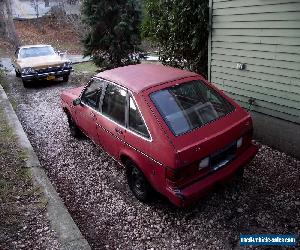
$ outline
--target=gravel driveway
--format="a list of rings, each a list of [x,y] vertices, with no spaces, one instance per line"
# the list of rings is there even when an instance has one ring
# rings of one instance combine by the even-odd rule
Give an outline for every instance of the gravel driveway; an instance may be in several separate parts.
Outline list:
[[[238,186],[232,182],[215,190],[193,207],[188,209],[177,209],[162,197],[157,197],[156,201],[150,205],[141,204],[133,197],[128,188],[125,179],[124,170],[103,151],[86,138],[78,140],[71,137],[68,128],[66,119],[60,107],[60,93],[65,89],[78,86],[78,80],[72,77],[69,83],[59,83],[24,89],[20,80],[10,75],[10,85],[8,93],[12,102],[17,104],[17,113],[42,164],[47,171],[49,177],[62,198],[75,221],[93,249],[239,249],[239,234],[244,233],[277,233],[284,234],[291,233],[299,235],[300,209],[300,200],[299,196],[300,184],[300,161],[263,145],[257,156],[245,172],[245,180]]]

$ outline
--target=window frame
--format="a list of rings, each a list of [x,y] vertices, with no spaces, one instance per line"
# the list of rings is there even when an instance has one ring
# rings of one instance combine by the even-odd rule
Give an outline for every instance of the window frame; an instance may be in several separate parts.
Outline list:
[[[91,78],[90,80],[83,90],[80,96],[81,102],[83,105],[92,109],[95,111],[101,112],[102,103],[104,94],[104,89],[106,88],[106,84],[103,80],[95,78]],[[83,101],[83,96],[86,91],[95,80],[96,80],[102,83],[102,86],[101,93],[97,102],[97,103],[96,107],[93,107],[84,102]]]
[[[98,114],[131,133],[140,138],[146,141],[151,142],[153,141],[152,135],[141,111],[138,104],[137,103],[135,97],[132,92],[132,91],[116,83],[100,77],[95,76],[94,75],[89,82],[95,80],[99,80],[103,82],[103,87],[101,97],[100,97],[98,110],[95,110],[94,108],[87,105],[83,103],[82,104],[96,112]],[[123,89],[127,92],[126,98],[125,117],[125,126],[122,125],[113,120],[102,112],[102,107],[103,101],[108,84],[111,84]],[[133,131],[128,127],[129,117],[129,102],[128,104],[129,99],[129,95],[132,97],[140,114],[141,114],[142,119],[147,129],[148,135],[149,133],[149,138],[141,135]],[[81,99],[84,92],[87,87],[88,87],[89,83],[88,83],[82,91],[79,97]]]
[[[236,110],[236,106],[234,105],[217,90],[207,84],[204,80],[200,79],[194,79],[196,80],[192,80],[184,81],[178,84],[172,85],[153,91],[149,93],[149,98],[161,118],[168,129],[174,137],[178,137],[183,136],[192,132],[205,126],[229,115],[235,111]],[[232,110],[227,113],[224,115],[210,121],[202,125],[189,130],[182,133],[176,134],[173,130],[169,125],[167,121],[163,115],[160,111],[155,102],[152,98],[152,95],[161,91],[166,90],[167,90],[178,85],[182,85],[187,84],[194,81],[199,81],[211,92],[215,93],[223,100],[231,106]]]
[[[117,84],[114,84],[110,82],[106,82],[105,87],[103,89],[102,94],[103,92],[103,97],[101,99],[101,103],[99,103],[100,107],[100,113],[105,117],[119,126],[124,127],[122,128],[127,128],[128,121],[128,117],[127,113],[128,113],[127,105],[128,101],[127,102],[128,91],[127,89]],[[119,123],[110,117],[106,114],[103,113],[103,102],[105,97],[106,91],[106,90],[109,85],[113,85],[122,90],[126,91],[125,102],[125,110],[124,125]],[[104,81],[106,80],[104,79],[103,79]]]
[[[141,111],[134,97],[131,93],[128,92],[127,97],[127,108],[126,106],[127,112],[127,121],[126,125],[127,125],[129,131],[130,131],[136,135],[145,139],[148,140],[152,138],[147,125],[145,121]],[[137,109],[138,112],[146,128],[148,135],[149,136],[144,135],[141,133],[136,132],[132,129],[131,129],[129,125],[130,105],[130,98],[132,98],[134,104]]]

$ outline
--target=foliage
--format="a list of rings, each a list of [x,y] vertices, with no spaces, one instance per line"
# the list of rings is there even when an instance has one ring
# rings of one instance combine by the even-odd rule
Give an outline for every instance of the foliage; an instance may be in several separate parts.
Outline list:
[[[139,61],[132,55],[135,52],[136,46],[140,44],[139,25],[140,27],[140,14],[134,1],[132,0],[84,0],[82,8],[83,20],[84,22],[90,29],[84,40],[85,54],[92,56],[96,65],[104,69],[127,65],[136,63]]]
[[[208,30],[208,0],[145,0],[144,11],[144,17],[142,27],[142,32],[143,36],[149,38],[160,47],[160,55],[164,64],[183,68],[184,67],[203,74],[207,75],[207,62]]]

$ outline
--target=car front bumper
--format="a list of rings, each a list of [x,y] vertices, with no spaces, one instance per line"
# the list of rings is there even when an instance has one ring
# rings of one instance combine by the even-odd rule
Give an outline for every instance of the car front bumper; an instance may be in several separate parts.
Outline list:
[[[167,195],[170,201],[177,206],[182,207],[186,207],[195,202],[209,192],[212,188],[218,184],[224,183],[232,178],[236,174],[238,170],[246,165],[254,158],[258,151],[258,146],[254,144],[250,144],[252,145],[246,149],[243,153],[233,160],[227,165],[206,177],[188,186],[181,189],[177,188],[167,187]]]
[[[21,74],[21,77],[23,81],[27,81],[42,80],[47,80],[47,78],[51,79],[51,76],[53,79],[53,77],[57,78],[66,76],[70,75],[70,73],[74,70],[71,68],[69,69],[63,69],[55,71],[39,73],[27,74]]]

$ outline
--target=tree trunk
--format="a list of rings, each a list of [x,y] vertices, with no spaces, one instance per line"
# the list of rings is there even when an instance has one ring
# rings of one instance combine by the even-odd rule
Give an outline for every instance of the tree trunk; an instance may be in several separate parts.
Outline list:
[[[14,47],[18,47],[20,45],[18,37],[16,32],[15,27],[13,20],[12,12],[11,8],[11,4],[10,0],[0,0],[0,35],[8,40],[10,43],[14,45]]]

